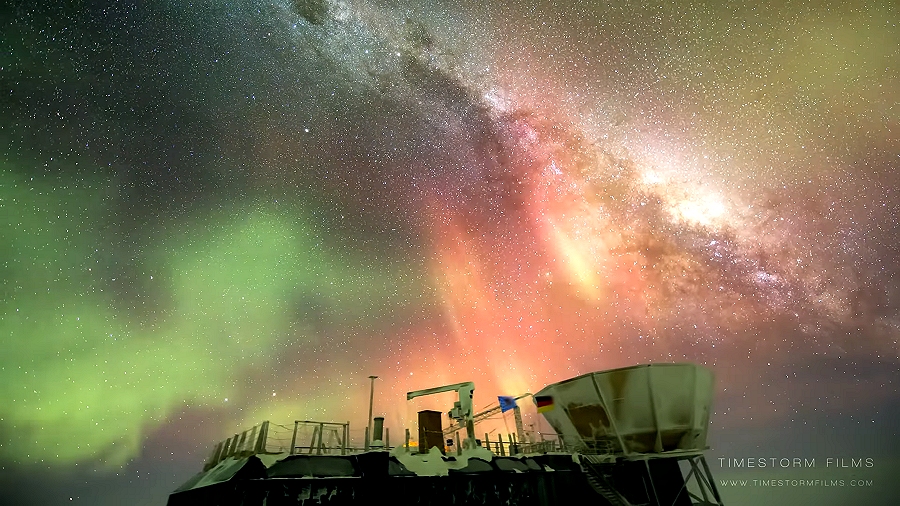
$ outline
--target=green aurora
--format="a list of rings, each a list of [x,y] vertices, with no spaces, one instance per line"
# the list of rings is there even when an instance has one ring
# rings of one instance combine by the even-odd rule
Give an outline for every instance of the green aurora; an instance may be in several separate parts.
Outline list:
[[[160,239],[146,255],[142,285],[158,301],[152,311],[123,311],[98,266],[99,224],[105,210],[103,185],[55,186],[17,174],[7,166],[0,175],[0,208],[2,212],[3,290],[0,332],[12,352],[0,356],[3,384],[0,421],[7,436],[0,449],[2,460],[61,465],[96,458],[117,466],[138,454],[145,431],[181,407],[216,405],[241,394],[236,385],[249,369],[271,362],[287,341],[293,347],[315,342],[315,330],[293,326],[290,300],[314,301],[322,317],[341,325],[364,319],[371,324],[401,306],[410,278],[389,263],[370,264],[335,253],[318,236],[302,211],[255,202],[204,219]]]

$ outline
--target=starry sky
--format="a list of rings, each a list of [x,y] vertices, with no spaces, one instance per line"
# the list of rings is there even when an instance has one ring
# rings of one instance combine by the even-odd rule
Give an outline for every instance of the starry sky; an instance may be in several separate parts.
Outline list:
[[[287,424],[297,419],[348,421],[360,442],[367,412],[370,375],[376,375],[375,410],[396,435],[413,428],[417,409],[449,409],[453,395],[405,401],[405,391],[474,380],[476,408],[590,371],[656,361],[703,363],[717,375],[708,456],[714,476],[736,477],[718,458],[781,457],[875,459],[870,470],[812,470],[848,480],[857,474],[874,482],[866,488],[772,490],[746,487],[723,491],[727,504],[845,504],[853,498],[888,505],[900,465],[898,370],[900,363],[900,109],[899,9],[894,3],[851,1],[604,2],[351,0],[13,2],[0,8],[0,180],[0,503],[21,504],[164,504],[168,493],[198,471],[215,442],[264,420]],[[786,478],[791,470],[743,471],[753,478]],[[509,418],[494,421],[503,433],[513,427]],[[542,422],[526,407],[526,424]]]

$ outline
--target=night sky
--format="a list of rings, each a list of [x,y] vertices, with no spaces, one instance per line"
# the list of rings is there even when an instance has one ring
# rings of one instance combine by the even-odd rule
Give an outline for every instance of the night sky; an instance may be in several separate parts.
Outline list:
[[[453,395],[406,403],[405,391],[474,380],[476,408],[590,371],[658,361],[704,363],[717,375],[708,457],[714,477],[788,478],[796,469],[728,469],[718,458],[816,458],[812,477],[873,480],[869,487],[721,489],[727,504],[891,504],[900,470],[900,109],[900,8],[894,2],[631,2],[336,0],[109,2],[10,2],[0,12],[0,504],[162,505],[170,491],[199,471],[215,442],[265,420],[285,424],[301,419],[348,421],[360,442],[368,407],[369,375],[376,375],[375,409],[398,440],[421,408],[449,409]],[[825,469],[827,457],[874,459],[870,469]],[[509,416],[493,421],[503,433],[514,430]],[[526,423],[540,423],[526,407]]]

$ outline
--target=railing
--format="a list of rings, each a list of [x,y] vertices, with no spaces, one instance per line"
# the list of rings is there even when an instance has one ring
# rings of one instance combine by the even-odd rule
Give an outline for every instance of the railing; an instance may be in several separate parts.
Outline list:
[[[204,465],[204,471],[216,466],[220,462],[232,457],[242,457],[262,453],[266,453],[266,446],[270,424],[266,421],[220,442],[215,447],[210,457]]]
[[[535,441],[535,435],[528,433],[524,441],[519,441],[516,434],[507,434],[505,439],[502,434],[496,434],[496,439],[492,442],[490,434],[485,434],[484,439],[476,441],[482,446],[486,448],[493,453],[500,456],[526,454],[554,452],[566,450],[563,440],[555,434],[550,434],[536,433],[539,440]]]
[[[587,455],[622,455],[621,447],[616,439],[611,437],[604,437],[600,438],[583,438],[579,443],[571,445],[570,450]]]
[[[304,420],[294,422],[293,427],[272,423],[265,421],[216,444],[203,469],[209,470],[228,458],[241,458],[262,454],[289,454],[342,455],[369,450],[368,445],[352,445],[350,422],[328,422]],[[564,444],[563,439],[555,434],[527,434],[525,441],[518,441],[515,434],[497,434],[492,442],[490,434],[485,434],[483,439],[477,439],[475,443],[501,456],[573,450]],[[407,429],[404,441],[399,445],[391,446],[389,429],[384,428],[384,445],[381,449],[391,450],[399,446],[405,447],[406,451],[416,452],[418,448],[416,441],[411,441]],[[454,438],[446,440],[445,453],[461,453],[461,441],[457,432]],[[362,439],[364,443],[368,438],[363,434]]]
[[[339,449],[341,455],[347,454],[350,435],[349,423],[306,421],[295,421],[290,447],[288,454],[302,453],[305,448],[310,455],[314,450],[317,455],[332,453],[331,451]],[[298,441],[302,441],[304,429],[313,428],[309,446],[297,446]],[[329,435],[325,436],[326,430]]]
[[[303,421],[295,421],[293,427],[272,423],[265,421],[216,444],[209,458],[204,465],[204,470],[210,469],[228,458],[240,458],[260,454],[345,454],[364,449],[350,444],[350,423],[311,421]]]

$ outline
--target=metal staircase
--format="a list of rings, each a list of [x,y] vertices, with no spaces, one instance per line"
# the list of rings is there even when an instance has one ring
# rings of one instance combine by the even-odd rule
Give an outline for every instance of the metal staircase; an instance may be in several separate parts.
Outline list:
[[[588,463],[583,464],[585,471],[585,475],[590,486],[608,502],[610,506],[644,506],[631,503],[614,488],[605,474],[599,468]]]

